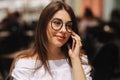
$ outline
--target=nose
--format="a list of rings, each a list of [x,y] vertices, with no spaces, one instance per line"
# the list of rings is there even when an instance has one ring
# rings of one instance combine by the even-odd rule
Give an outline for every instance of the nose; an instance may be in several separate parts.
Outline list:
[[[63,32],[67,32],[65,24],[63,24],[61,30],[59,31]]]

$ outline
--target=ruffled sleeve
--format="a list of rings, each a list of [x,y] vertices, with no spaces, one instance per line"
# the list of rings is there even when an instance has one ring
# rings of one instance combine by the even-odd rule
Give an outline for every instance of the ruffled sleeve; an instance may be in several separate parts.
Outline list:
[[[92,80],[91,73],[92,68],[91,65],[88,64],[88,59],[87,55],[83,55],[85,56],[81,57],[81,60],[83,65],[82,65],[86,76],[87,80]]]
[[[33,64],[32,64],[29,62],[27,61],[29,60],[19,59],[16,63],[11,75],[13,78],[13,80],[31,80],[29,79],[33,76],[32,75],[33,69],[32,71]]]

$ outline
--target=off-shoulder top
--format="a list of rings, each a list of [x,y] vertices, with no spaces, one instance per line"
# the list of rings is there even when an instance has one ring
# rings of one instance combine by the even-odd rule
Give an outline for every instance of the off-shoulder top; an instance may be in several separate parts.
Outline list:
[[[52,76],[47,72],[45,70],[43,66],[38,69],[35,72],[36,64],[37,66],[40,62],[39,61],[41,60],[37,60],[37,61],[31,58],[27,58],[29,59],[19,59],[15,64],[15,66],[13,70],[11,75],[13,78],[13,80],[73,80],[72,77],[72,73],[71,68],[68,63],[69,62],[65,59],[55,60],[48,60],[48,61],[52,75]],[[91,66],[86,64],[81,65],[83,66],[84,71],[87,78],[87,80],[92,80],[92,77],[90,76]],[[84,56],[81,58],[82,62],[88,63],[87,56]]]

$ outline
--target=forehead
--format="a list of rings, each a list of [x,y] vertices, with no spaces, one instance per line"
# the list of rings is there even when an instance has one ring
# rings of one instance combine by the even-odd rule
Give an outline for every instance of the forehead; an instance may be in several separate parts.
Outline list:
[[[68,12],[63,9],[61,10],[60,10],[54,14],[55,15],[51,18],[58,18],[64,21],[71,21],[70,14],[69,16]]]

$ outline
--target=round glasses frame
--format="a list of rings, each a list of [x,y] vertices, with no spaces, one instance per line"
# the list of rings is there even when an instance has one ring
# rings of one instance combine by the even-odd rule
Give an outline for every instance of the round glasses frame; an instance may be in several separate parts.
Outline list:
[[[49,22],[51,22],[51,26],[53,30],[58,31],[63,27],[63,21],[61,20],[60,19],[58,23],[54,21],[56,20],[54,19]],[[66,31],[70,33],[72,32],[72,23],[68,23],[70,24],[69,26],[67,22],[65,25],[65,27]]]

